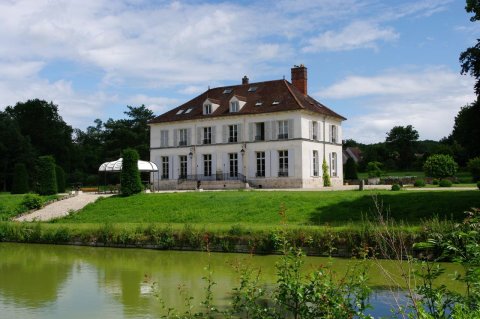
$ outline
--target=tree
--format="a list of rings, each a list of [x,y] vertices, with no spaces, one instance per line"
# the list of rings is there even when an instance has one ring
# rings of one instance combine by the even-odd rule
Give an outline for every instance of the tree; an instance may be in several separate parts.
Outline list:
[[[480,181],[480,157],[475,157],[477,158],[470,159],[467,165],[468,168],[471,173],[473,181],[476,182]]]
[[[442,179],[446,177],[451,177],[455,175],[458,168],[457,164],[451,155],[436,154],[429,157],[425,162],[423,168],[426,176],[431,177],[438,178]]]
[[[371,178],[380,177],[382,173],[381,167],[382,165],[382,163],[374,161],[375,162],[369,162],[367,165],[367,169],[368,177]]]
[[[138,193],[142,191],[142,186],[140,178],[140,174],[138,168],[138,161],[139,157],[137,151],[133,149],[125,149],[123,152],[123,159],[121,177],[121,192],[123,196],[129,196]]]
[[[412,167],[415,159],[414,155],[416,146],[416,141],[418,140],[419,136],[418,132],[411,125],[405,127],[401,126],[397,126],[393,127],[387,135],[386,142],[388,148],[392,153],[397,152],[399,156],[395,159],[398,164],[399,168],[404,169]]]
[[[452,139],[460,144],[464,148],[467,158],[472,158],[480,155],[480,107],[480,103],[478,100],[471,104],[462,107],[456,117],[452,134]]]
[[[59,193],[64,193],[65,191],[65,173],[62,167],[58,165],[56,165],[55,168],[56,179],[57,185],[57,189]]]
[[[14,194],[23,194],[29,192],[28,175],[27,170],[25,164],[21,163],[17,163],[14,168],[14,172],[12,185],[12,189],[11,193]]]
[[[29,139],[35,150],[38,155],[52,155],[58,163],[64,167],[69,171],[72,150],[73,146],[72,139],[73,128],[66,124],[58,112],[58,106],[51,102],[49,103],[43,100],[36,99],[25,102],[18,102],[14,107],[8,106],[4,112],[14,119],[20,131],[21,135]]]
[[[461,71],[462,74],[469,74],[475,78],[476,82],[474,88],[477,97],[480,96],[480,39],[477,39],[477,42],[475,46],[467,48],[466,50],[462,52],[459,59],[461,63],[462,70]],[[480,20],[480,2],[477,0],[467,0],[465,9],[469,13],[475,14],[470,18],[471,23]]]
[[[357,169],[357,165],[354,160],[350,157],[349,157],[346,162],[344,172],[344,178],[348,180],[354,180],[358,179]]]
[[[55,159],[51,156],[42,156],[38,158],[37,167],[38,165],[38,179],[37,192],[41,195],[51,195],[56,194],[58,189],[57,187],[57,183],[55,169]]]
[[[322,171],[323,185],[326,187],[331,186],[331,182],[330,177],[328,170],[328,166],[325,157],[323,160],[322,167]]]

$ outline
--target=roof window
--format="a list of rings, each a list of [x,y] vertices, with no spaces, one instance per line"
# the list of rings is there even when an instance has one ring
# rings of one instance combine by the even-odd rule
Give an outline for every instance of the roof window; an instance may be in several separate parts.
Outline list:
[[[255,92],[257,89],[257,87],[252,87],[254,86],[250,87],[249,86],[248,92]]]
[[[226,89],[223,91],[223,94],[230,94],[233,90],[230,88]]]
[[[194,108],[190,108],[186,110],[185,113],[186,114],[190,113],[193,109]]]
[[[262,106],[263,104],[263,102],[256,102],[255,106]]]
[[[272,105],[277,105],[281,102],[277,101],[274,101],[273,100]]]
[[[178,110],[176,114],[177,115],[179,115],[183,113],[185,111],[181,109],[182,110]]]

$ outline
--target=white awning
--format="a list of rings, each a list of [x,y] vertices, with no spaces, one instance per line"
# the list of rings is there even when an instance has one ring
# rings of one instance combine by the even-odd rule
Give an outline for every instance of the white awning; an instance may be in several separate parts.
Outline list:
[[[110,162],[106,162],[102,164],[99,168],[98,172],[121,172],[122,168],[123,160],[124,159],[120,158],[118,160]],[[138,168],[140,172],[153,172],[158,171],[158,168],[156,164],[152,162],[139,160],[138,163]]]

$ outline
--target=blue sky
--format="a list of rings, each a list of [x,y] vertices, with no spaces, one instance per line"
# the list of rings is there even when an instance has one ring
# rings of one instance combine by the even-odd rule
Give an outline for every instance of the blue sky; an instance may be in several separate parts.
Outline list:
[[[474,100],[472,77],[460,75],[459,53],[472,45],[480,35],[480,27],[470,21],[462,0],[422,0],[400,1],[360,0],[195,1],[91,0],[76,1],[64,0],[0,1],[0,108],[33,98],[45,99],[59,105],[61,115],[73,127],[84,129],[96,119],[122,118],[127,105],[148,105],[157,115],[183,103],[210,87],[239,84],[245,74],[252,82],[285,78],[290,80],[290,68],[295,64],[305,64],[308,68],[308,91],[313,97],[349,119],[344,124],[344,137],[367,143],[383,141],[387,132],[395,125],[413,125],[419,132],[421,139],[440,139],[451,132],[455,115],[462,106]]]

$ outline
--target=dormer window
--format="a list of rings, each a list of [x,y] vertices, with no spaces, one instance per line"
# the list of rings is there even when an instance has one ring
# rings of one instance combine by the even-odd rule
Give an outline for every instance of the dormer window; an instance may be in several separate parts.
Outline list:
[[[248,92],[255,92],[257,89],[257,87],[249,87]]]
[[[206,115],[211,114],[212,112],[212,105],[210,104],[205,104],[204,106],[204,110],[203,114]]]
[[[256,102],[255,106],[262,106],[263,102]]]
[[[240,112],[239,111],[240,108],[239,101],[231,101],[230,104],[230,113]]]
[[[179,115],[183,113],[184,111],[185,110],[180,110],[178,111],[177,111],[176,115]]]
[[[272,105],[277,105],[281,102],[277,101],[274,101],[273,100]]]
[[[230,89],[225,89],[223,92],[223,94],[229,94],[234,90]]]
[[[190,113],[193,109],[194,108],[190,108],[186,110],[185,113],[186,114]]]

